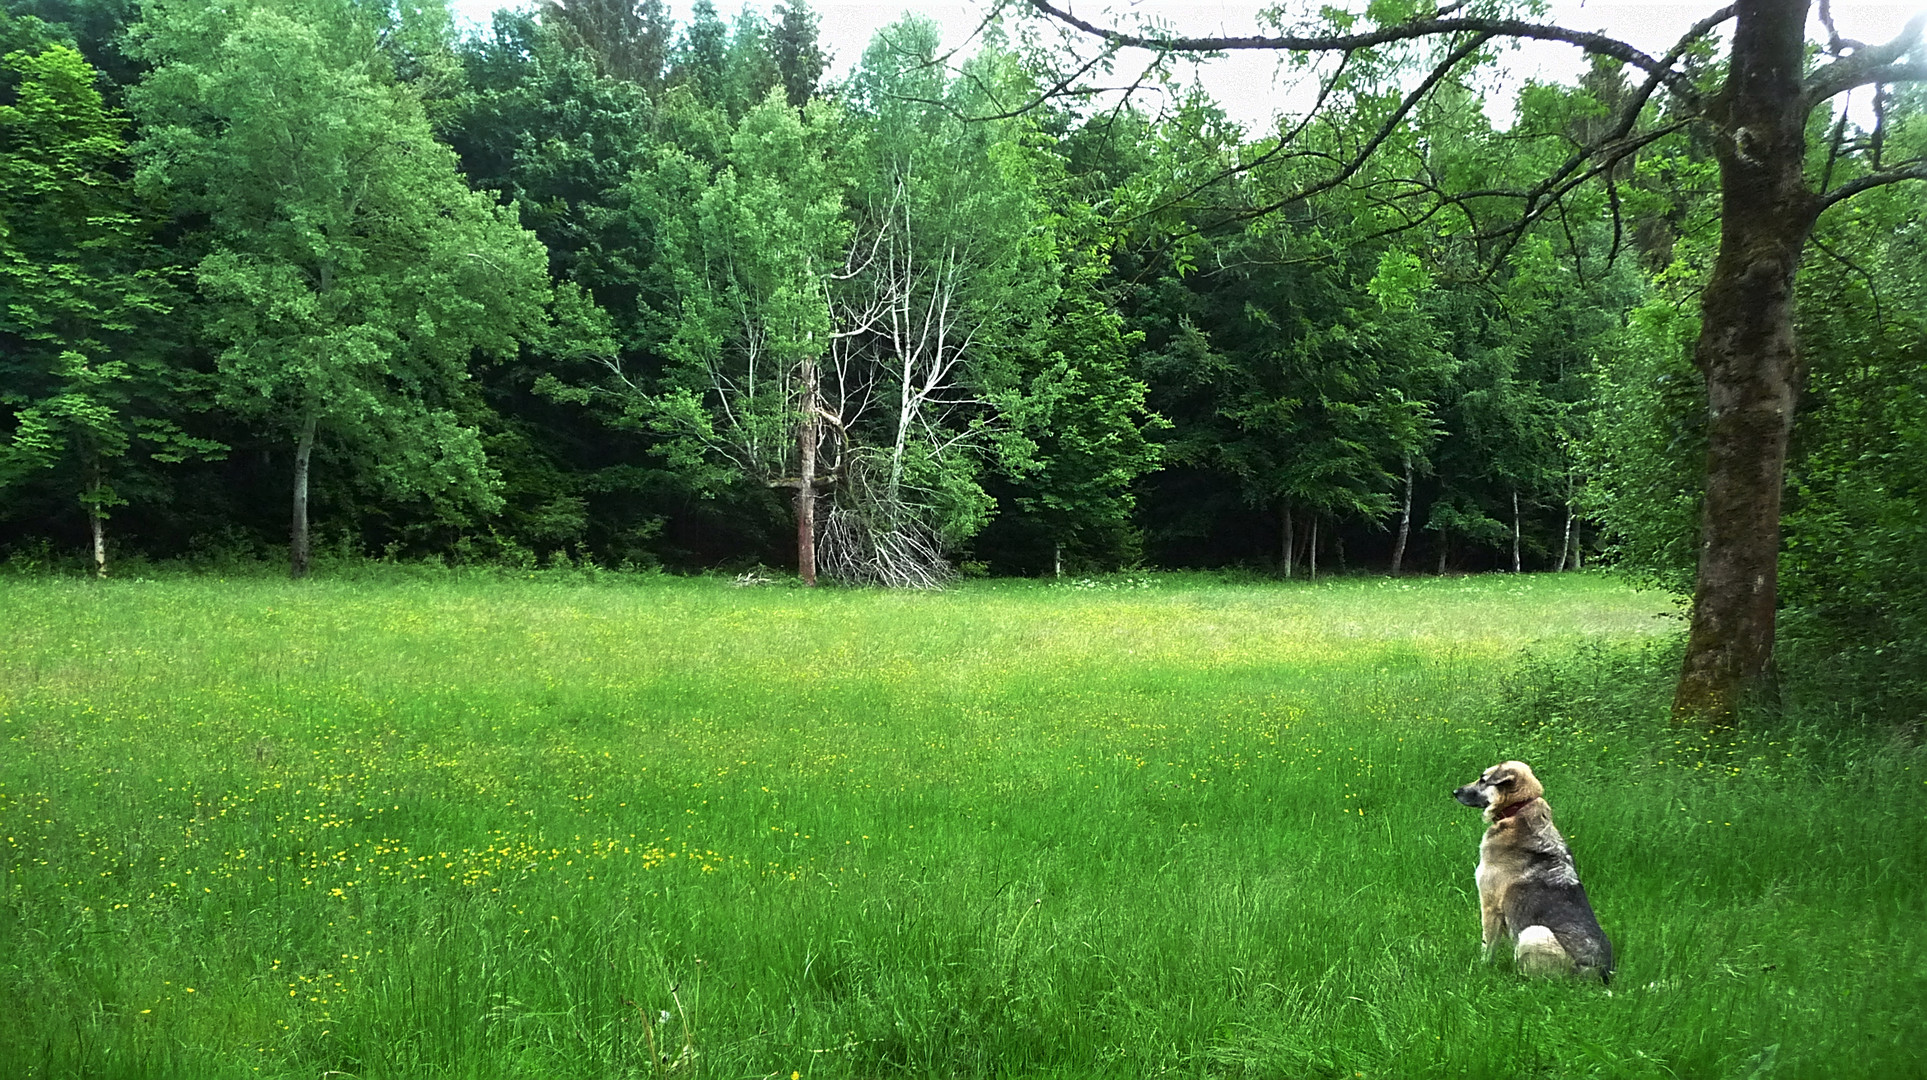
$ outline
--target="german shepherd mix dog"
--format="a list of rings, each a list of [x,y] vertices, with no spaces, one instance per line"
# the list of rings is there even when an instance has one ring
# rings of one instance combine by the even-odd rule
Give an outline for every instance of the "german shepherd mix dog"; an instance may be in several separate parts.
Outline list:
[[[1482,839],[1476,877],[1481,906],[1483,951],[1488,962],[1505,937],[1515,939],[1514,957],[1519,970],[1530,975],[1578,974],[1610,981],[1614,954],[1578,879],[1572,855],[1554,823],[1540,783],[1526,764],[1509,760],[1486,769],[1478,781],[1456,789],[1453,796],[1464,805],[1484,808],[1483,818],[1489,825]]]

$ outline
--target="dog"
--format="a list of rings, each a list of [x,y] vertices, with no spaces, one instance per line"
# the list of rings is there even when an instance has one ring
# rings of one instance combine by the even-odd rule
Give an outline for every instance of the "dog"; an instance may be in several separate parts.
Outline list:
[[[1480,858],[1475,875],[1480,897],[1483,951],[1488,963],[1506,937],[1514,938],[1514,964],[1527,975],[1575,974],[1609,983],[1614,965],[1613,949],[1599,923],[1579,878],[1568,845],[1554,825],[1541,785],[1526,763],[1508,760],[1486,769],[1479,779],[1452,792],[1466,806],[1481,807],[1488,826],[1480,843]]]

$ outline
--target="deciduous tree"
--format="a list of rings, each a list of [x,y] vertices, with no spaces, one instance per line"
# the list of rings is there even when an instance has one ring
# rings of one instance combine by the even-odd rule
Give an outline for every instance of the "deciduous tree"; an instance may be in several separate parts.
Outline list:
[[[210,332],[223,346],[218,361],[221,403],[279,431],[293,447],[291,569],[300,578],[309,567],[308,471],[317,441],[332,438],[388,490],[489,510],[500,500],[476,430],[455,403],[470,392],[467,364],[478,350],[505,354],[541,329],[549,293],[542,245],[514,221],[513,212],[463,185],[452,150],[435,140],[415,91],[396,81],[374,21],[351,0],[262,0],[240,4],[155,0],[137,38],[138,52],[155,65],[132,99],[146,130],[137,149],[143,182],[205,228],[207,251],[194,268]]]
[[[96,573],[107,574],[105,520],[126,499],[117,488],[118,475],[133,457],[165,462],[220,452],[218,444],[186,434],[170,415],[182,409],[181,374],[141,341],[141,330],[170,311],[170,290],[147,238],[151,218],[136,204],[125,178],[127,150],[120,118],[104,106],[94,70],[74,48],[43,39],[0,59],[0,166],[0,489],[45,474],[56,474],[87,513]]]

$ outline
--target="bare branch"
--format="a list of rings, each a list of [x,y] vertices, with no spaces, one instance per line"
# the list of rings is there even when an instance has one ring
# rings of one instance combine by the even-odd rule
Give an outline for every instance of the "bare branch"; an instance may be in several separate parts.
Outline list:
[[[1288,196],[1237,216],[1241,218],[1265,216],[1291,204],[1340,186],[1358,172],[1384,142],[1394,134],[1410,113],[1462,61],[1487,43],[1493,35],[1479,34],[1453,51],[1436,65],[1421,84],[1408,93],[1369,140],[1335,173]]]
[[[1313,105],[1290,131],[1280,134],[1275,145],[1252,159],[1234,164],[1188,187],[1184,191],[1165,200],[1157,205],[1122,220],[1117,224],[1128,225],[1174,208],[1199,193],[1236,176],[1251,172],[1271,162],[1287,152],[1315,118],[1322,117],[1328,98],[1340,81],[1353,56],[1347,52],[1341,59],[1338,67],[1330,77],[1322,80],[1317,98]],[[1300,156],[1296,150],[1289,156]]]
[[[1818,10],[1818,18],[1828,33],[1827,54],[1835,56],[1844,56],[1864,47],[1863,43],[1849,39],[1843,39],[1838,33],[1831,10],[1831,0],[1820,0]]]
[[[1896,183],[1911,180],[1927,180],[1927,160],[1916,160],[1900,167],[1885,170],[1860,177],[1820,196],[1820,213],[1863,192]]]
[[[1809,108],[1840,93],[1858,86],[1879,83],[1927,81],[1927,61],[1903,62],[1922,42],[1923,32],[1927,30],[1927,12],[1912,18],[1895,38],[1883,44],[1855,49],[1848,55],[1816,71],[1805,80],[1804,99]]]

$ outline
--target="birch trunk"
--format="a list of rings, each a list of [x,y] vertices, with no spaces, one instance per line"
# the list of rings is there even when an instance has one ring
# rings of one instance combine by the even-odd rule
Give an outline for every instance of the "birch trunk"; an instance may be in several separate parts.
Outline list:
[[[1396,577],[1401,573],[1402,565],[1408,542],[1413,499],[1414,471],[1411,455],[1407,452],[1403,458],[1405,490],[1399,526],[1391,563],[1391,574]]]
[[[1317,564],[1319,519],[1315,514],[1312,520],[1308,545],[1308,575],[1310,580],[1315,583],[1317,579]]]
[[[806,360],[803,366],[802,409],[798,425],[799,477],[795,506],[799,575],[805,587],[816,587],[815,529],[817,445],[819,429],[817,393],[817,372],[815,362]]]
[[[97,578],[103,579],[108,576],[105,557],[103,520],[98,506],[89,505],[89,518],[92,541],[92,546]]]
[[[107,577],[104,537],[104,523],[100,502],[102,483],[101,469],[98,456],[92,461],[89,471],[89,496],[87,505],[93,555],[97,578],[102,579]]]
[[[1567,507],[1560,551],[1555,567],[1555,573],[1562,572],[1566,569],[1568,558],[1572,545],[1572,540],[1574,517],[1570,503]]]
[[[296,448],[293,483],[291,539],[291,578],[303,579],[309,573],[310,553],[310,534],[308,508],[309,464],[317,427],[317,417],[311,412],[303,421]]]

